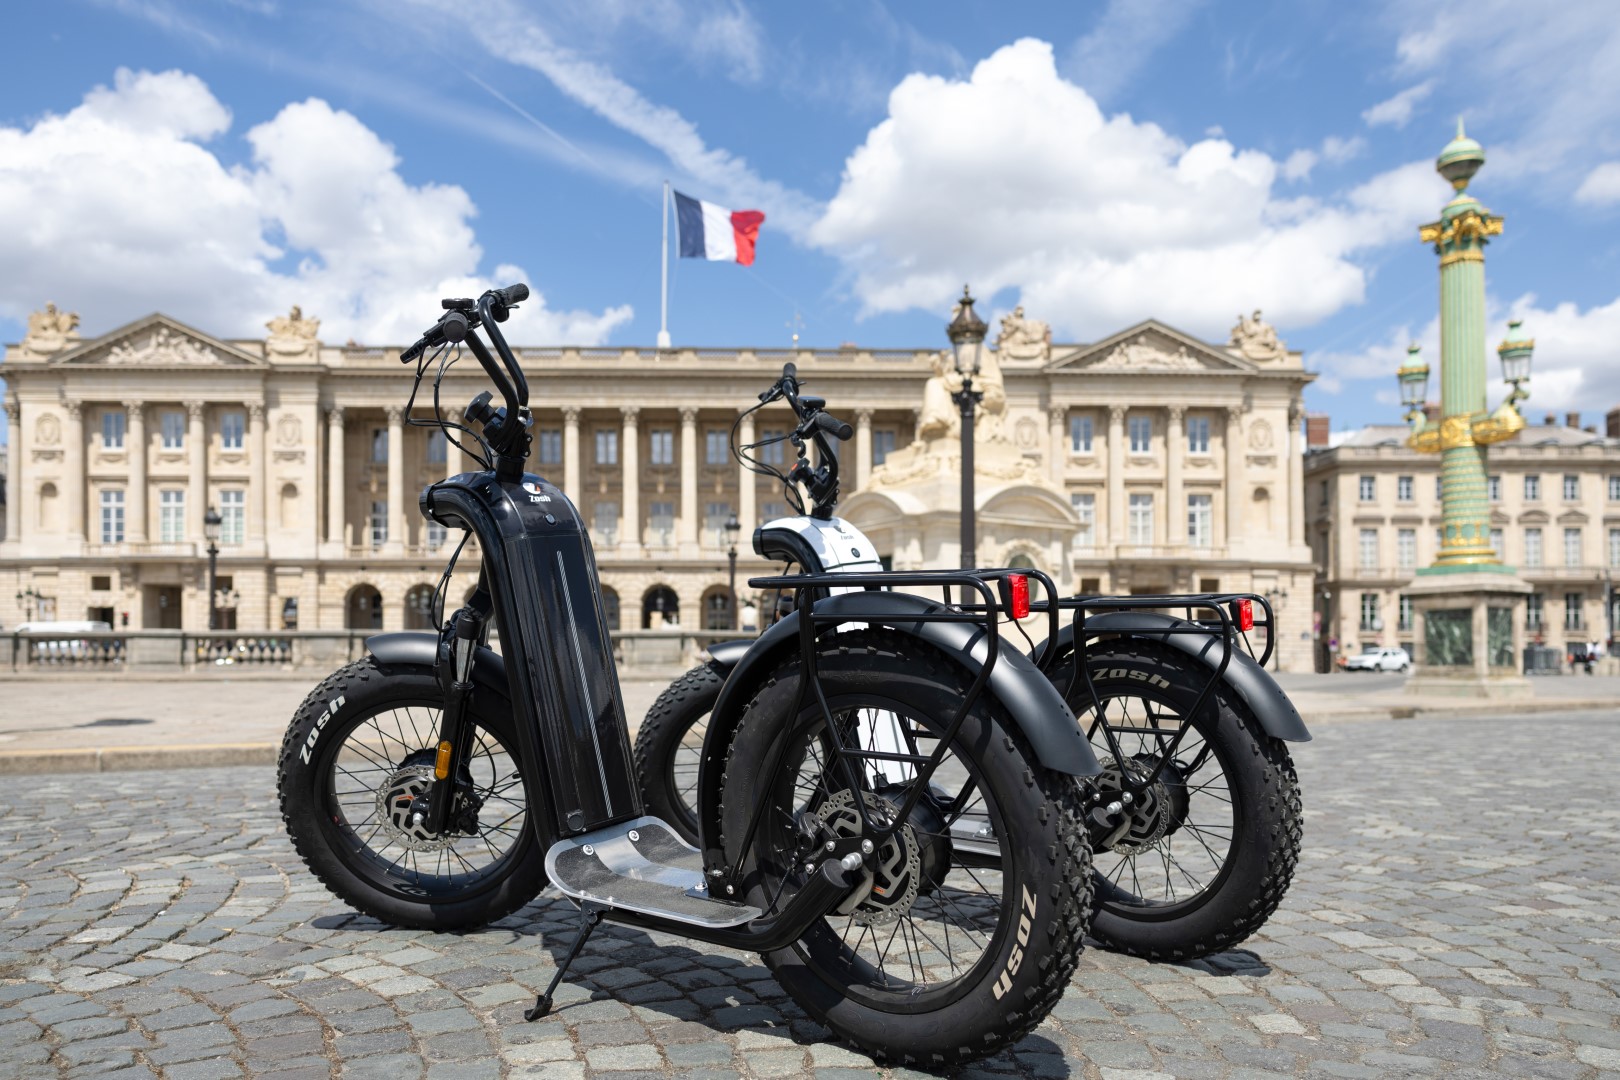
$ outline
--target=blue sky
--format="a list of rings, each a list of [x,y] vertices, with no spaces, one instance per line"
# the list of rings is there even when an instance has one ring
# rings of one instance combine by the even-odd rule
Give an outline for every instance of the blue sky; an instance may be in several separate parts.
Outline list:
[[[1586,409],[1589,424],[1620,401],[1620,22],[1604,2],[1565,3],[1550,14],[1504,0],[1374,0],[1353,10],[1327,2],[893,3],[745,4],[737,0],[609,0],[572,4],[489,0],[68,0],[9,12],[11,49],[0,113],[0,340],[17,341],[27,313],[49,299],[80,313],[91,335],[157,308],[221,335],[253,334],[293,302],[322,319],[325,340],[404,341],[434,317],[435,296],[522,274],[540,295],[510,327],[519,342],[651,344],[658,327],[659,184],[767,217],[753,269],[683,260],[673,266],[671,330],[677,345],[784,345],[796,324],[809,345],[935,346],[959,283],[973,281],[990,316],[1022,302],[1063,340],[1094,340],[1148,316],[1219,341],[1242,311],[1258,307],[1321,376],[1306,398],[1340,427],[1398,419],[1392,372],[1410,339],[1437,357],[1435,257],[1416,238],[1448,196],[1431,163],[1461,114],[1490,157],[1472,190],[1508,223],[1488,255],[1492,348],[1510,314],[1522,314],[1538,343],[1530,411]]]

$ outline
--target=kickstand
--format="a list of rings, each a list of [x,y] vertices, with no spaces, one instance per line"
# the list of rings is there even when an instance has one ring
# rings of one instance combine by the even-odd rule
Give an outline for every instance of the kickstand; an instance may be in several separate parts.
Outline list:
[[[601,921],[606,910],[603,906],[587,901],[582,904],[580,911],[581,927],[567,954],[545,992],[537,997],[535,1005],[524,1012],[524,1019],[531,1023],[548,1015],[552,1008],[554,993],[596,927]]]

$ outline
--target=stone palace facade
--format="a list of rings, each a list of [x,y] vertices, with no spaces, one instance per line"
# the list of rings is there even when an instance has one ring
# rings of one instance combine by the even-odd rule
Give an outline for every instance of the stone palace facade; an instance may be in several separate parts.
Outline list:
[[[88,340],[72,315],[47,305],[3,359],[10,433],[5,531],[0,546],[0,621],[101,618],[118,628],[207,627],[205,512],[221,515],[216,596],[224,627],[251,630],[424,627],[449,546],[415,508],[422,487],[472,465],[434,431],[411,425],[403,409],[411,382],[395,348],[321,343],[316,320],[295,309],[261,339],[223,340],[158,313]],[[983,510],[979,562],[1039,566],[1071,591],[1258,590],[1275,598],[1283,628],[1282,668],[1309,668],[1312,570],[1305,532],[1301,391],[1312,377],[1257,314],[1240,319],[1227,343],[1208,343],[1151,320],[1092,344],[1060,344],[1020,310],[1004,320],[996,354],[1003,384],[994,433],[1005,459],[1038,481],[1040,538],[1024,538],[1018,500]],[[562,484],[591,524],[610,611],[620,627],[730,627],[726,519],[741,519],[737,582],[770,569],[749,550],[755,524],[786,512],[781,491],[735,464],[727,449],[734,424],[744,442],[791,426],[785,405],[738,419],[790,359],[809,388],[857,428],[843,454],[846,504],[902,485],[873,483],[918,435],[938,350],[871,350],[847,346],[835,350],[564,348],[520,349],[533,392],[535,470]],[[953,564],[908,542],[903,497],[867,500],[880,553],[898,567]],[[450,412],[488,384],[469,356],[446,377],[440,401]],[[453,600],[470,586],[475,559],[463,558]],[[432,416],[419,397],[415,418]]]

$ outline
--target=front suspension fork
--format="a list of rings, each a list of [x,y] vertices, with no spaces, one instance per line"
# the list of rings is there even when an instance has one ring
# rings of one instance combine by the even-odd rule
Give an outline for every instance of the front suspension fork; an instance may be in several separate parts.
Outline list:
[[[465,755],[466,712],[473,693],[472,670],[474,655],[481,639],[484,617],[472,608],[463,608],[453,616],[449,640],[450,648],[448,677],[440,673],[440,680],[445,689],[445,699],[434,764],[434,780],[429,792],[426,828],[432,835],[443,835],[455,796],[455,780]]]

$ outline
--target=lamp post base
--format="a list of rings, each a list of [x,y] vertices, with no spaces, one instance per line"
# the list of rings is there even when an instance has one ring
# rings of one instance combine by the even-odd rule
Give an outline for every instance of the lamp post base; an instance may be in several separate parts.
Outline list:
[[[1414,613],[1414,673],[1404,688],[1408,695],[1505,700],[1530,697],[1533,687],[1523,675],[1527,597],[1533,587],[1516,576],[1511,568],[1495,566],[1488,569],[1461,570],[1419,575],[1405,591],[1412,598]]]

